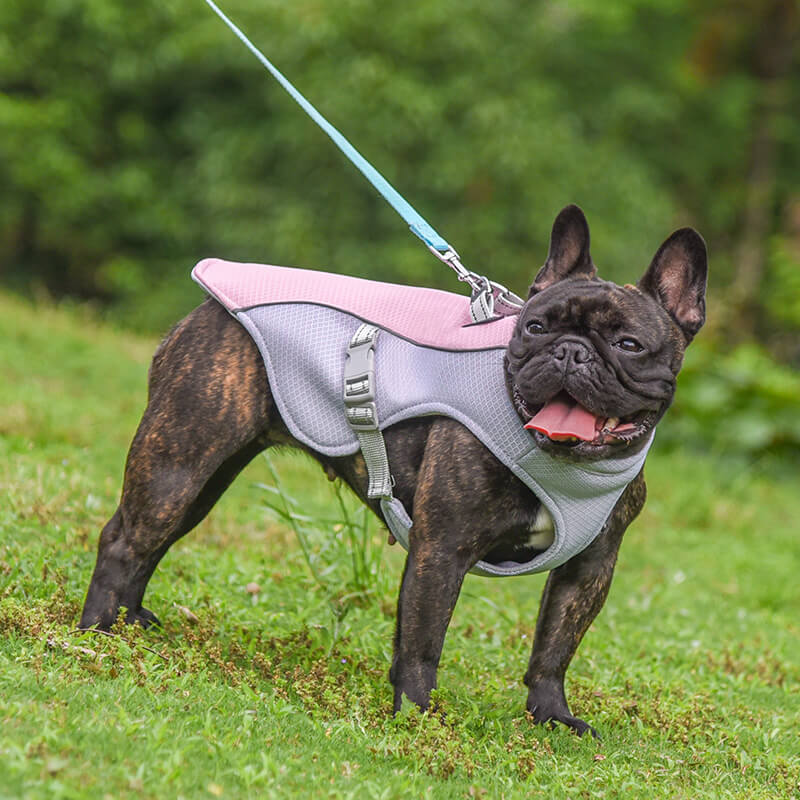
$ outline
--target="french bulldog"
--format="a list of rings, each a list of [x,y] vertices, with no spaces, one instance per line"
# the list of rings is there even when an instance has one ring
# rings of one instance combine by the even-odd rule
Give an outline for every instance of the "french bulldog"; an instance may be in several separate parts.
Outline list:
[[[638,284],[621,286],[599,278],[591,257],[588,223],[578,206],[567,206],[555,219],[547,259],[535,278],[515,326],[504,361],[505,381],[512,404],[540,448],[560,459],[576,462],[621,458],[644,447],[672,400],[685,349],[705,321],[706,243],[692,228],[677,230],[661,246]],[[96,562],[79,627],[109,629],[124,606],[127,622],[146,627],[158,621],[142,604],[147,582],[169,547],[198,524],[245,465],[271,444],[302,446],[289,433],[276,408],[261,355],[247,331],[215,300],[208,298],[170,331],[155,353],[149,375],[148,403],[128,454],[120,505],[101,533]],[[392,425],[383,432],[397,496],[413,514],[414,523],[399,595],[390,678],[397,712],[405,696],[423,709],[429,708],[445,635],[465,574],[481,559],[532,558],[552,541],[552,524],[537,497],[459,422],[445,416],[426,416]],[[525,684],[528,688],[527,709],[536,723],[562,723],[581,735],[596,730],[569,711],[564,688],[565,673],[579,643],[606,600],[623,534],[645,504],[645,483],[642,471],[625,489],[596,538],[584,550],[550,572],[543,592]],[[367,470],[361,454],[334,458],[310,451],[330,476],[338,476],[381,517],[379,501],[367,499]]]

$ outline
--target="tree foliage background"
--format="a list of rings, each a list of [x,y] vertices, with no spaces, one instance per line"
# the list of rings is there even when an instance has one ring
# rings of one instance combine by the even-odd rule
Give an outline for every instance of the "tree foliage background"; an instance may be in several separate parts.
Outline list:
[[[373,0],[226,0],[223,7],[313,102],[462,254],[465,264],[523,292],[545,255],[551,222],[561,206],[574,201],[585,209],[592,229],[594,257],[605,277],[626,281],[637,279],[662,240],[681,224],[698,228],[710,244],[712,293],[709,325],[687,371],[682,434],[707,435],[721,411],[744,414],[752,449],[800,446],[800,383],[792,367],[800,366],[800,13],[795,0],[626,0],[377,2]],[[161,331],[201,297],[187,278],[192,263],[206,256],[306,266],[389,280],[455,289],[451,274],[428,254],[394,213],[200,0],[124,3],[101,0],[4,0],[0,11],[0,280],[13,290],[94,301],[123,325]]]

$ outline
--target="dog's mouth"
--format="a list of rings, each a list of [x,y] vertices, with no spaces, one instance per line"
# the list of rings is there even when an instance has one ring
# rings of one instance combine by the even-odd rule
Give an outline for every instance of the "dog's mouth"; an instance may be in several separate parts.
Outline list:
[[[513,391],[515,404],[522,417],[529,419],[523,427],[534,432],[537,438],[542,437],[561,446],[572,447],[582,444],[584,449],[606,445],[629,446],[649,431],[656,416],[655,412],[644,410],[625,417],[598,415],[587,409],[564,390],[548,401],[535,414],[527,405],[516,385]]]

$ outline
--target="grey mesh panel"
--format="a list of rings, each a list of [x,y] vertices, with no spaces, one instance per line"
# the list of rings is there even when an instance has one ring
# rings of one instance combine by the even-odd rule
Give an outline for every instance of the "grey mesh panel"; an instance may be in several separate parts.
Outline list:
[[[305,444],[326,455],[335,456],[348,455],[358,451],[358,439],[345,420],[342,396],[342,389],[347,346],[353,334],[361,323],[358,319],[338,311],[311,304],[275,304],[235,313],[254,338],[264,359],[272,392],[282,417],[293,436]]]
[[[375,350],[376,403],[381,430],[399,421],[424,415],[439,414],[459,420],[536,494],[549,510],[555,524],[555,540],[550,548],[525,564],[510,562],[495,565],[480,561],[472,572],[493,576],[519,575],[553,569],[583,550],[597,536],[624,489],[641,469],[650,443],[640,454],[582,465],[556,459],[536,448],[533,438],[523,428],[506,392],[502,365],[503,349],[457,352],[418,346],[382,329]],[[311,304],[295,303],[262,306],[235,314],[255,339],[264,359],[272,392],[282,417],[295,438],[324,455],[339,456],[355,453],[360,447],[356,436],[345,421],[342,388],[347,345],[362,320],[341,311]],[[383,508],[386,521],[396,538],[407,547],[409,529],[398,510]]]

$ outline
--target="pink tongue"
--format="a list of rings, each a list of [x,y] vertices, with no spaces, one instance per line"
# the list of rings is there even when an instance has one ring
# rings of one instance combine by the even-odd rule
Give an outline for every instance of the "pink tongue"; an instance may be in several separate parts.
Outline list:
[[[525,424],[524,428],[540,431],[553,440],[563,440],[573,437],[585,441],[591,441],[595,439],[597,431],[598,418],[576,402],[560,396],[545,405],[540,411]]]

